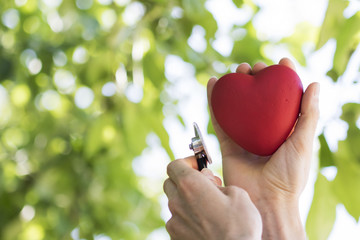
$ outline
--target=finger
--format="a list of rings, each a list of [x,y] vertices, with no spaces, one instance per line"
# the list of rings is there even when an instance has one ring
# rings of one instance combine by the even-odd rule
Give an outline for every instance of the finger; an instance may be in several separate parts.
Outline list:
[[[213,111],[211,103],[211,100],[212,92],[217,80],[215,77],[209,79],[207,86],[207,92],[208,102],[210,113],[212,124],[218,139],[220,143],[224,142],[225,141],[229,138],[226,133],[222,130],[215,117]]]
[[[201,171],[202,175],[203,174],[212,182],[217,186],[222,186],[222,182],[220,178],[214,175],[212,171],[211,170],[207,168],[203,168]]]
[[[255,64],[252,70],[252,74],[256,74],[257,73],[266,67],[268,66],[266,64],[262,62],[259,62]]]
[[[176,216],[174,216],[166,223],[165,227],[171,238],[171,240],[196,239],[196,234],[193,230],[194,226],[189,226],[189,223],[180,217]],[[190,225],[194,222],[190,220]]]
[[[177,190],[176,186],[170,178],[169,178],[167,179],[166,179],[163,185],[163,189],[169,200],[174,198],[177,194],[176,195]]]
[[[300,152],[306,149],[312,149],[312,145],[314,137],[319,116],[319,95],[320,87],[319,83],[313,83],[308,86],[302,98],[300,115],[297,124],[293,133],[289,138],[297,147]],[[311,146],[309,147],[309,143]]]
[[[280,65],[283,65],[288,67],[295,71],[296,71],[294,63],[288,58],[282,58],[279,62]]]
[[[193,169],[194,169],[198,170],[198,166],[197,161],[195,157],[196,156],[190,156],[182,159],[179,159],[185,163],[185,164]]]
[[[178,185],[179,179],[183,178],[185,176],[190,175],[194,175],[199,174],[196,158],[193,156],[192,156],[182,159],[175,160],[170,163],[167,168],[167,173],[169,177],[175,184],[176,185]]]
[[[171,238],[173,240],[179,239],[179,221],[173,217],[169,219],[165,226],[165,227]]]
[[[242,63],[236,68],[236,72],[238,73],[251,74],[251,66],[247,63]]]
[[[189,158],[176,160],[172,162],[168,165],[168,173],[169,177],[173,182],[176,186],[177,190],[176,194],[179,194],[180,197],[188,202],[204,200],[207,196],[211,196],[211,198],[221,198],[218,188],[207,178],[199,171],[192,168],[188,162],[191,161],[191,162],[196,161],[195,157],[187,157]]]
[[[214,76],[213,78],[212,78],[208,81],[207,88],[208,103],[210,112],[211,120],[214,130],[219,141],[223,157],[224,156],[228,154],[247,154],[247,152],[234,142],[222,129],[218,123],[213,112],[211,101],[212,99],[212,92],[217,80]]]

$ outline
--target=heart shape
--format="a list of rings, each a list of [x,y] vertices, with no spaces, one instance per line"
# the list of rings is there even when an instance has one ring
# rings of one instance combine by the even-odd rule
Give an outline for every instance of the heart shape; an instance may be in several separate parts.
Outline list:
[[[303,87],[299,76],[289,67],[282,65],[273,65],[263,69],[254,75],[250,75],[241,73],[234,73],[226,74],[217,81],[214,86],[211,97],[211,104],[215,118],[224,132],[235,142],[244,149],[252,153],[263,156],[271,155],[277,150],[290,134],[299,115],[300,107],[303,91]]]

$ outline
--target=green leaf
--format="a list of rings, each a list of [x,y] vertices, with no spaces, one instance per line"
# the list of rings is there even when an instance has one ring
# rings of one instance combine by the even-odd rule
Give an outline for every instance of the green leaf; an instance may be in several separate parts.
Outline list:
[[[303,46],[307,43],[311,43],[315,42],[317,33],[318,33],[318,27],[313,26],[309,23],[305,22],[306,23],[300,23],[295,27],[295,31],[292,35],[281,40],[281,44],[282,43],[286,44],[290,52],[296,59],[301,65],[305,66],[306,64],[306,58],[307,58],[304,53],[302,45]]]
[[[146,141],[146,137],[150,132],[147,121],[148,121],[144,115],[141,108],[140,110],[135,104],[129,103],[124,107],[123,118],[125,139],[127,139],[126,144],[126,148],[134,155],[140,155],[143,149],[147,146]]]
[[[326,140],[324,134],[320,134],[322,135],[319,135],[320,149],[319,154],[320,168],[331,166],[333,166],[335,165],[334,158],[334,154],[332,153]]]
[[[233,0],[233,3],[239,8],[243,5],[244,1],[242,0]]]
[[[186,127],[183,117],[179,114],[176,116],[179,121],[183,127]]]
[[[213,125],[211,119],[210,119],[208,123],[207,130],[208,134],[211,134],[216,135]],[[210,111],[208,107],[208,113],[210,117]]]
[[[360,164],[360,130],[357,126],[357,122],[360,117],[360,104],[356,103],[348,103],[344,105],[343,104],[342,110],[343,112],[341,116],[341,119],[345,120],[349,126],[346,140],[342,141],[339,142],[339,148],[338,152],[346,151],[347,150],[351,156],[351,160],[359,164]]]
[[[99,116],[96,120],[95,118],[94,122],[90,126],[86,136],[85,149],[85,156],[89,158],[94,156],[97,153],[104,148],[107,148],[108,144],[114,140],[116,134],[122,134],[115,131],[117,131],[115,127],[116,125],[113,117],[107,114]]]
[[[360,114],[360,104],[354,103],[349,103],[344,105],[342,109],[343,111],[341,118],[347,122],[349,126],[347,134],[347,139],[344,141],[339,141],[338,150],[335,154],[335,161],[338,170],[336,178],[334,180],[334,187],[339,200],[341,201],[351,216],[352,215],[357,221],[360,216],[360,205],[355,203],[360,203],[360,148],[359,150],[360,142],[360,129],[356,126],[356,122],[359,118]]]
[[[196,21],[196,24],[198,24],[202,26],[205,30],[206,34],[205,35],[205,39],[208,41],[215,38],[215,33],[216,33],[218,29],[218,25],[212,14],[210,12],[206,11],[204,14],[204,16]]]
[[[247,33],[243,39],[234,42],[234,45],[232,50],[231,57],[233,59],[238,63],[245,62],[250,63],[248,64],[253,65],[258,61],[267,61],[267,59],[262,55],[261,48],[265,43],[260,41],[256,36],[256,32],[251,22],[247,24],[246,25]]]
[[[358,120],[360,116],[360,104],[358,103],[345,103],[342,108],[342,112],[341,119],[347,122],[348,123],[350,128],[357,128],[356,123]]]
[[[175,157],[170,147],[170,140],[169,136],[164,127],[161,123],[162,123],[163,119],[163,117],[153,115],[152,113],[151,115],[147,115],[147,120],[148,120],[151,127],[160,139],[162,147],[164,148],[168,155],[170,159],[175,159]]]
[[[334,189],[339,200],[345,207],[350,215],[354,217],[357,222],[360,216],[360,204],[356,204],[360,202],[360,164],[356,163],[352,158],[351,154],[347,154],[343,151],[341,156],[339,153],[337,156],[338,160],[337,164],[338,166],[338,170],[336,178],[334,180]]]
[[[345,19],[344,18],[343,12],[347,6],[349,1],[345,0],[329,0],[328,6],[325,17],[324,21],[321,28],[319,38],[318,40],[316,49],[320,49],[329,39],[334,38],[337,36],[338,32],[342,25]]]
[[[156,88],[160,89],[162,88],[165,81],[164,68],[164,61],[165,61],[164,57],[160,55],[154,50],[145,55],[143,61],[144,75],[148,77],[151,82],[153,83]]]
[[[336,50],[334,55],[333,64],[333,68],[329,71],[327,75],[331,77],[335,83],[341,74],[343,74],[347,66],[349,60],[358,45],[360,41],[360,36],[359,38],[360,31],[359,27],[360,23],[360,14],[359,12],[352,16],[351,18],[347,19],[344,17],[343,13],[345,9],[348,5],[349,1],[341,0],[330,0],[324,21],[321,29],[319,38],[316,49],[320,49],[329,39],[334,38],[336,41]]]
[[[332,182],[329,182],[323,175],[319,173],[315,184],[313,201],[309,212],[306,224],[306,230],[309,240],[326,240],[330,233],[334,224],[336,217],[336,206],[338,202],[333,192],[332,187]]]
[[[343,74],[346,68],[350,58],[360,42],[360,12],[359,12],[353,16],[345,21],[343,25],[339,28],[336,36],[337,44],[336,50],[335,52],[333,64],[333,68],[339,76]]]
[[[186,15],[191,19],[197,19],[203,17],[203,14],[205,14],[206,10],[203,6],[205,1],[203,0],[196,1],[190,0],[182,0],[183,7]]]

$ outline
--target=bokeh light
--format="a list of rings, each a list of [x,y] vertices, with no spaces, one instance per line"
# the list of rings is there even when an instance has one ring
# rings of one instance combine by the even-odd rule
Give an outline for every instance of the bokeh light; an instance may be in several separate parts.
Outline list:
[[[54,53],[53,58],[54,63],[56,66],[61,67],[65,66],[67,62],[67,58],[66,54],[62,51],[58,51]]]
[[[2,16],[2,21],[5,26],[11,29],[15,28],[18,24],[20,20],[19,12],[15,9],[9,9],[3,13]]]
[[[145,8],[142,3],[138,2],[133,2],[128,5],[127,6],[123,14],[122,13],[122,18],[125,24],[132,26],[134,25],[141,19],[145,12]]]
[[[56,85],[59,91],[60,92],[66,94],[73,93],[71,92],[75,91],[76,86],[75,77],[71,72],[64,69],[59,69],[54,73],[54,77],[53,77],[55,85]]]
[[[28,86],[24,84],[20,85],[18,85],[12,89],[11,94],[11,100],[14,105],[18,107],[22,107],[26,105],[29,101],[31,96],[31,94],[30,90]]]
[[[94,99],[94,94],[92,90],[90,88],[86,87],[81,87],[76,91],[75,96],[75,102],[76,106],[82,109],[88,108],[92,103]]]
[[[87,49],[81,46],[78,46],[74,51],[72,59],[74,63],[81,64],[83,64],[87,62],[88,58],[89,58]]]
[[[102,90],[102,94],[107,97],[111,97],[111,96],[115,95],[116,91],[116,84],[113,82],[107,82],[107,83],[103,85]]]
[[[39,109],[54,110],[60,107],[61,103],[60,95],[59,95],[57,91],[52,90],[48,90],[46,91],[40,95],[40,104],[38,107]]]
[[[76,0],[76,5],[79,9],[83,10],[87,10],[91,8],[93,4],[93,0]]]

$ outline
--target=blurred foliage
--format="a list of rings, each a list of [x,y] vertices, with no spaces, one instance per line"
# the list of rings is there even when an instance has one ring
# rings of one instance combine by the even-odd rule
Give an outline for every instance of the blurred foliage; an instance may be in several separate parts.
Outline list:
[[[329,71],[328,75],[334,80],[332,81],[337,81],[344,72],[347,66],[349,60],[351,56],[358,46],[360,42],[359,28],[360,24],[360,12],[355,13],[354,15],[349,18],[344,17],[344,12],[348,5],[350,1],[346,0],[329,0],[328,7],[324,21],[320,33],[319,39],[317,45],[317,49],[321,48],[329,39],[336,39],[336,49],[333,61],[333,68]]]
[[[171,160],[173,156],[169,143],[169,137],[162,123],[165,118],[163,110],[165,105],[176,105],[178,100],[167,93],[166,87],[173,83],[165,76],[165,60],[170,55],[176,55],[193,66],[198,81],[205,85],[209,76],[223,74],[214,67],[214,62],[223,63],[228,72],[232,63],[264,61],[273,64],[263,51],[267,45],[285,44],[300,64],[306,65],[306,56],[301,48],[309,42],[317,45],[316,52],[330,39],[336,39],[337,44],[333,67],[329,74],[335,82],[341,79],[351,55],[359,43],[359,12],[346,19],[342,13],[349,2],[342,0],[330,0],[324,23],[320,29],[305,23],[299,25],[293,35],[275,43],[259,39],[252,21],[260,8],[250,1],[233,0],[234,8],[248,8],[252,11],[248,21],[241,25],[234,25],[230,33],[234,43],[229,56],[224,56],[213,48],[213,44],[217,37],[218,26],[213,16],[206,7],[206,0],[137,0],[1,0],[0,9],[1,22],[0,27],[0,239],[71,239],[71,232],[77,231],[81,238],[92,239],[103,234],[114,239],[145,239],[153,230],[163,227],[164,223],[160,216],[159,194],[149,195],[141,184],[132,167],[132,160],[141,154],[147,146],[146,137],[150,134],[156,134]],[[340,143],[337,153],[331,152],[324,135],[320,135],[320,168],[335,166],[339,172],[333,181],[326,180],[320,173],[315,188],[314,202],[310,212],[307,228],[310,239],[325,239],[332,227],[334,220],[334,209],[337,203],[342,203],[353,217],[358,219],[360,214],[359,201],[360,177],[360,135],[356,123],[360,111],[359,104],[344,105],[342,119],[349,124],[348,138]],[[205,50],[193,49],[188,43],[188,39],[197,31],[204,31]],[[208,132],[213,132],[210,122]]]
[[[320,172],[317,177],[312,205],[306,223],[307,235],[309,239],[326,240],[333,227],[336,216],[336,206],[338,203],[337,199],[334,195],[331,184]]]
[[[342,112],[341,119],[347,123],[348,127],[346,139],[338,143],[338,148],[336,152],[331,151],[323,133],[319,137],[320,146],[319,155],[319,169],[320,171],[326,168],[336,168],[336,175],[334,179],[327,180],[319,171],[315,185],[313,201],[308,217],[306,228],[309,239],[326,239],[330,234],[335,221],[337,204],[343,204],[350,215],[359,223],[360,217],[360,191],[360,132],[358,124],[360,117],[360,104],[356,103],[348,103],[342,106]],[[360,38],[360,12],[355,13],[349,17],[344,17],[344,12],[350,1],[340,0],[329,0],[327,11],[319,36],[317,43],[317,50],[321,48],[329,39],[336,39],[336,48],[334,56],[332,69],[328,73],[334,82],[341,81],[341,78],[347,68],[350,59],[355,50],[359,48]],[[358,83],[358,79],[352,79],[352,84]]]
[[[360,198],[360,172],[360,131],[356,124],[360,116],[360,104],[354,103],[348,103],[343,106],[343,112],[341,119],[347,122],[349,127],[346,140],[340,141],[336,152],[331,152],[323,134],[318,137],[321,147],[319,152],[320,166],[320,170],[327,167],[336,167],[337,171],[336,176],[333,180],[327,180],[319,171],[315,187],[313,201],[308,217],[307,225],[306,226],[309,239],[327,239],[332,229],[335,219],[336,208],[337,204],[343,204],[350,215],[352,215],[356,221],[359,221],[360,213],[360,208],[359,204]]]

